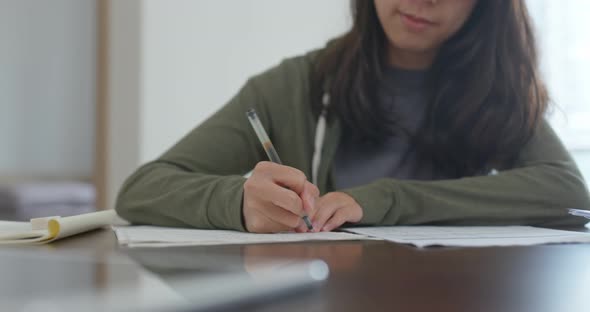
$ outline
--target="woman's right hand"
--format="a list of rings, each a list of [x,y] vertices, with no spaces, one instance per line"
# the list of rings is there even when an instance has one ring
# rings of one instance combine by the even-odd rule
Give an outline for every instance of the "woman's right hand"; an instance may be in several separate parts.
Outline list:
[[[244,184],[243,204],[242,209],[246,230],[255,233],[273,233],[290,231],[307,232],[307,228],[302,219],[303,214],[313,215],[315,211],[315,202],[319,197],[319,191],[317,187],[308,181],[304,173],[294,168],[266,161],[257,163],[252,174]]]

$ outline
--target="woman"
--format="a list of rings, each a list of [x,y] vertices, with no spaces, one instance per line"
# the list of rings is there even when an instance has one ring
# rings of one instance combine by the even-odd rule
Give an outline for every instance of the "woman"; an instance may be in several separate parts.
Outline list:
[[[374,225],[420,224],[489,225],[525,224],[555,226],[581,224],[586,221],[566,215],[565,207],[590,208],[587,189],[577,167],[543,117],[549,101],[538,73],[535,43],[524,1],[430,0],[353,0],[354,24],[349,32],[329,43],[324,49],[285,61],[278,66],[249,80],[243,88],[227,105],[190,133],[159,159],[142,167],[127,180],[119,196],[117,210],[122,217],[137,223],[242,230],[253,232],[308,231],[300,216],[307,213],[313,223],[313,231],[329,231],[347,224]],[[255,108],[285,165],[269,163],[244,113],[251,107]],[[253,169],[249,179],[242,176]]]

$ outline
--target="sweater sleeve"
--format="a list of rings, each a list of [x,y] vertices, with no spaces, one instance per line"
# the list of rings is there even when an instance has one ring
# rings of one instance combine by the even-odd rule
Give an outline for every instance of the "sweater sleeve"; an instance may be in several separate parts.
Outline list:
[[[244,113],[250,108],[256,108],[262,123],[268,123],[268,115],[252,78],[230,102],[199,126],[193,130],[162,156],[158,159],[143,166],[127,179],[119,194],[116,205],[116,210],[120,216],[134,223],[209,229],[231,229],[244,231],[241,211],[244,179],[243,175],[253,168],[255,164],[263,159],[262,149]]]
[[[585,183],[575,163],[547,122],[543,121],[533,137],[521,152],[515,167],[495,175],[463,178],[454,180],[428,181],[403,181],[392,179],[382,179],[369,184],[342,191],[353,197],[363,207],[364,216],[360,223],[366,225],[414,225],[418,224],[491,225],[509,225],[572,226],[586,223],[585,219],[568,215],[566,208],[590,209],[590,200]]]

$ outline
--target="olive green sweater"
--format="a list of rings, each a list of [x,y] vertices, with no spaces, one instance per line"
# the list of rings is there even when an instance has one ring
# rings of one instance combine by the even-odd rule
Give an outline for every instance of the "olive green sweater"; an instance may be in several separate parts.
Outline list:
[[[246,110],[254,106],[285,165],[301,169],[310,179],[314,134],[317,120],[312,116],[310,101],[310,75],[315,54],[311,54],[286,60],[276,67],[250,79],[234,98],[206,121],[194,129],[158,159],[141,167],[127,180],[119,194],[116,209],[120,216],[134,223],[214,229],[231,229],[245,231],[242,219],[243,176],[259,162],[267,159],[261,146],[245,115]],[[584,224],[584,219],[567,215],[565,208],[590,209],[590,200],[584,181],[574,162],[548,124],[543,122],[532,139],[522,150],[514,168],[505,168],[496,175],[437,181],[407,181],[384,178],[362,186],[341,190],[352,196],[363,209],[362,225],[410,225],[421,224],[488,225],[521,224],[555,226]],[[333,190],[331,180],[332,161],[341,135],[341,125],[336,119],[328,123],[318,178],[318,186],[322,194]]]

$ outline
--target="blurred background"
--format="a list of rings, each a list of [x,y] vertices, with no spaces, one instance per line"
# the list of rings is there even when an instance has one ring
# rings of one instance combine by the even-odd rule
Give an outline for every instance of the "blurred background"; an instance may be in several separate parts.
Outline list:
[[[155,158],[234,95],[247,78],[276,64],[282,59],[323,46],[327,40],[344,32],[350,25],[349,1],[345,0],[240,0],[0,0],[0,204],[0,218],[25,219],[37,216],[70,214],[112,208],[117,191],[124,179],[140,164]],[[542,56],[542,70],[556,107],[550,115],[554,127],[573,154],[587,179],[590,175],[590,40],[586,33],[590,20],[582,14],[590,10],[590,0],[527,0],[534,20]]]

